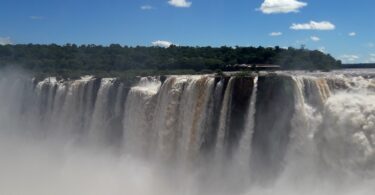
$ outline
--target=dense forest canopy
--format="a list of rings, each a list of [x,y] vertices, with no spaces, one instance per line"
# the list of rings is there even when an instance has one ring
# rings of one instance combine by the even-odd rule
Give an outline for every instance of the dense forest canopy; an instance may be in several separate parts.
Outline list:
[[[345,68],[375,68],[375,63],[360,63],[356,64],[343,64],[342,67]]]
[[[167,48],[157,47],[146,47],[140,46],[134,47],[122,46],[118,44],[113,44],[109,46],[91,45],[82,45],[68,44],[63,46],[54,44],[44,45],[29,44],[25,45],[4,45],[0,46],[0,66],[18,66],[22,68],[36,72],[55,74],[82,72],[86,73],[105,72],[140,71],[144,70],[163,71],[176,71],[181,70],[206,71],[225,70],[226,65],[241,64],[273,64],[280,65],[282,69],[317,70],[327,70],[339,68],[342,63],[329,55],[316,50],[312,51],[303,48],[299,49],[291,48],[285,49],[278,47],[273,48],[269,47],[202,47],[175,46],[173,45]]]

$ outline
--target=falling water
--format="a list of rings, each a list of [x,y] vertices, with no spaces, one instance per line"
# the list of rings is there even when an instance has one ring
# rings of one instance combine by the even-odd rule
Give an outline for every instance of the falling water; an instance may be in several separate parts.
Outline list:
[[[115,78],[98,78],[87,76],[74,80],[65,80],[51,77],[38,81],[23,73],[4,71],[0,74],[0,171],[0,194],[131,194],[144,195],[159,194],[214,195],[236,194],[240,195],[271,194],[373,194],[375,177],[375,73],[348,71],[324,73],[285,72],[264,73],[248,76],[189,75],[158,77],[142,77],[133,85]]]

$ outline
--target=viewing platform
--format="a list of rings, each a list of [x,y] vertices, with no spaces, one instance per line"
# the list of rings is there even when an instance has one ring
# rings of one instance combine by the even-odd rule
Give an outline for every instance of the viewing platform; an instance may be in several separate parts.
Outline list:
[[[280,65],[266,64],[236,64],[234,65],[228,65],[225,67],[225,71],[239,71],[243,70],[256,71],[269,70],[274,71],[282,69]]]

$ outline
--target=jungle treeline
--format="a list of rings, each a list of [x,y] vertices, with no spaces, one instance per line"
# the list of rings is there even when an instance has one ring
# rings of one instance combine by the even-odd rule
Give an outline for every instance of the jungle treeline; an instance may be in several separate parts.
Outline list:
[[[94,45],[78,45],[72,44],[60,45],[52,44],[48,45],[30,44],[19,44],[15,45],[4,45],[0,46],[0,66],[15,66],[35,72],[54,74],[66,74],[103,72],[110,73],[128,71],[140,72],[155,71],[161,72],[165,71],[184,72],[189,71],[193,72],[218,71],[224,71],[227,65],[242,64],[269,64],[280,65],[282,69],[289,70],[328,70],[340,68],[341,62],[329,55],[316,50],[313,51],[302,48],[298,48],[262,47],[200,47],[178,46],[173,45],[167,48],[157,47],[148,47],[140,46],[134,47],[122,46],[118,44],[112,44],[108,46]]]

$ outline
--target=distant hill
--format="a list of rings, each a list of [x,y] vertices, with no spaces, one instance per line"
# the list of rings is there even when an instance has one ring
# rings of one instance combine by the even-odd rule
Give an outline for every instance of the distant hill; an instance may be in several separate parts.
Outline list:
[[[342,67],[345,68],[354,68],[352,69],[357,68],[375,68],[375,63],[359,63],[357,64],[343,64]]]

